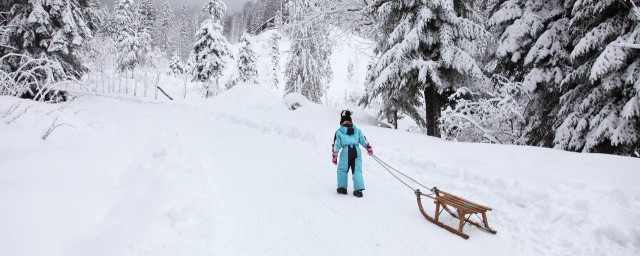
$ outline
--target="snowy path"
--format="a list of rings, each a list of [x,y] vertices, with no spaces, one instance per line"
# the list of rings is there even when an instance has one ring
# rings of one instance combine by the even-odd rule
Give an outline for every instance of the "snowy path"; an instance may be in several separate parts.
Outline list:
[[[202,103],[156,104],[105,98],[82,99],[75,104],[91,110],[78,114],[78,118],[95,129],[61,130],[47,143],[14,139],[20,132],[0,125],[0,134],[17,135],[4,137],[11,150],[0,149],[0,231],[0,255],[17,255],[438,255],[637,255],[640,250],[640,191],[637,185],[639,160],[612,156],[575,154],[539,148],[450,143],[413,134],[368,126],[362,127],[380,157],[425,182],[493,207],[488,219],[499,234],[492,236],[472,227],[465,228],[471,238],[466,241],[425,221],[418,211],[413,194],[366,157],[364,166],[367,189],[363,199],[335,194],[335,170],[327,153],[336,121],[334,111],[312,106],[293,112],[286,110],[277,97],[264,95],[264,91],[238,89],[226,97]],[[40,160],[32,161],[25,151]],[[241,96],[247,103],[238,103]]]

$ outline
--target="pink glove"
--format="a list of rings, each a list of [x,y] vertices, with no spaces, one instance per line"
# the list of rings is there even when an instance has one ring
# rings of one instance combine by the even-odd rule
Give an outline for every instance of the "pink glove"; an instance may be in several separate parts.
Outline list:
[[[337,165],[337,161],[339,160],[337,160],[338,156],[338,153],[334,152],[332,154],[332,163],[335,165]]]
[[[370,144],[369,143],[366,147],[366,149],[369,155],[372,156],[373,154],[373,150]]]

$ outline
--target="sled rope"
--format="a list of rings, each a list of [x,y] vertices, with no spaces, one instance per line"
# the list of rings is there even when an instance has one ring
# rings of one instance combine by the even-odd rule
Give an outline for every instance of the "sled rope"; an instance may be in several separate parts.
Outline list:
[[[413,178],[391,166],[384,161],[379,158],[376,155],[372,155],[373,159],[377,162],[388,172],[399,181],[413,191],[417,190],[411,186],[395,174],[391,171],[393,171],[401,175],[422,187],[430,191],[433,191],[433,189],[426,186],[422,184]]]

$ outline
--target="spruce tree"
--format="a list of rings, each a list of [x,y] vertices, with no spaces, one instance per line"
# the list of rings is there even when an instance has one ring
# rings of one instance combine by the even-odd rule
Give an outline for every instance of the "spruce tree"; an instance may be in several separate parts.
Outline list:
[[[569,11],[564,0],[550,2],[542,0],[496,0],[488,2],[487,7],[491,16],[488,22],[488,26],[498,39],[491,55],[490,71],[514,81],[523,82],[524,89],[529,92],[530,98],[525,115],[526,120],[524,130],[528,145],[553,146],[555,119],[559,109],[560,83],[568,71],[569,62],[568,49],[571,39],[568,32],[569,26]]]
[[[171,59],[169,65],[169,73],[174,76],[176,76],[184,74],[185,71],[184,66],[180,59],[177,55],[173,55]]]
[[[275,31],[270,39],[270,52],[272,68],[272,73],[274,86],[278,89],[280,81],[279,83],[280,63],[279,65],[280,59],[280,53],[279,42],[282,38],[280,34],[276,30],[276,33]]]
[[[223,29],[221,23],[223,21],[226,10],[225,4],[219,0],[211,0],[204,5],[203,11],[211,16],[201,24],[200,29],[195,33],[196,41],[193,46],[191,54],[191,61],[193,64],[193,81],[203,82],[205,92],[205,97],[209,97],[211,93],[211,79],[216,79],[215,88],[217,89],[219,85],[219,79],[225,66],[225,62],[224,58],[229,54],[228,44],[223,34]]]
[[[166,54],[171,54],[175,52],[176,46],[175,40],[179,39],[172,34],[176,27],[175,22],[175,16],[173,12],[172,7],[168,1],[163,4],[161,11],[157,28],[157,43],[162,51]]]
[[[640,54],[637,50],[618,46],[623,42],[640,42],[640,17],[635,17],[629,6],[613,0],[602,1],[584,0],[575,2],[571,11],[573,17],[570,22],[569,30],[572,34],[573,47],[570,56],[574,69],[562,80],[562,95],[560,102],[559,120],[561,123],[557,129],[554,142],[556,148],[574,151],[611,153],[628,155],[637,154],[640,150],[640,69]]]
[[[157,10],[155,6],[151,1],[152,0],[139,0],[138,5],[138,13],[140,21],[139,20],[140,26],[149,31],[153,31],[157,18]]]
[[[482,47],[478,44],[488,36],[488,32],[480,25],[469,19],[462,17],[456,10],[464,11],[469,7],[461,1],[447,0],[436,1],[418,0],[373,0],[365,10],[375,20],[376,38],[377,44],[375,51],[377,57],[372,64],[367,75],[367,94],[362,102],[366,106],[379,98],[382,104],[380,115],[389,119],[399,111],[409,116],[426,129],[428,135],[439,136],[438,120],[442,105],[440,92],[447,88],[455,88],[472,84],[477,80],[485,77],[475,58],[479,57]],[[426,110],[425,118],[420,112]]]
[[[249,82],[254,84],[258,84],[257,77],[258,74],[256,62],[257,57],[252,45],[250,35],[246,33],[242,37],[241,41],[242,41],[239,51],[238,69],[239,71],[239,80],[242,82]]]
[[[148,33],[140,30],[141,26],[139,22],[137,8],[133,0],[121,0],[116,2],[114,13],[115,17],[116,37],[117,64],[120,71],[132,70],[144,60],[145,48],[145,43],[147,41]]]
[[[79,51],[93,35],[93,31],[99,27],[100,19],[95,1],[80,1],[76,0],[56,1],[34,0],[30,1],[14,1],[4,2],[0,5],[3,9],[8,11],[4,25],[5,30],[0,41],[0,55],[4,56],[10,53],[22,54],[37,58],[46,58],[52,61],[60,63],[66,75],[79,77],[87,71],[80,58]],[[3,63],[3,68],[7,70],[15,70],[23,64],[24,58],[12,57]]]
[[[329,57],[331,53],[331,47],[328,37],[328,32],[322,20],[322,16],[313,12],[316,6],[316,2],[312,0],[301,0],[299,1],[289,1],[288,6],[290,15],[287,30],[292,41],[290,51],[285,73],[286,77],[285,94],[294,93],[300,93],[309,100],[316,103],[320,103],[328,82],[331,78],[331,69]]]

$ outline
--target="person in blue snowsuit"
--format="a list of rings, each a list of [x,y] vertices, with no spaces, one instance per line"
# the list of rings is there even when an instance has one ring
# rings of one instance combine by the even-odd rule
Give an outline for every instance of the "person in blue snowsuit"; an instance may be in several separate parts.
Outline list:
[[[373,150],[366,138],[359,129],[354,126],[351,117],[351,112],[347,110],[341,111],[340,128],[335,132],[334,141],[332,147],[333,164],[337,166],[337,177],[338,185],[337,192],[340,194],[347,194],[348,180],[348,171],[352,170],[352,175],[354,187],[353,195],[357,197],[363,197],[362,191],[365,189],[362,170],[362,155],[359,146],[365,147],[369,155],[373,155]]]

